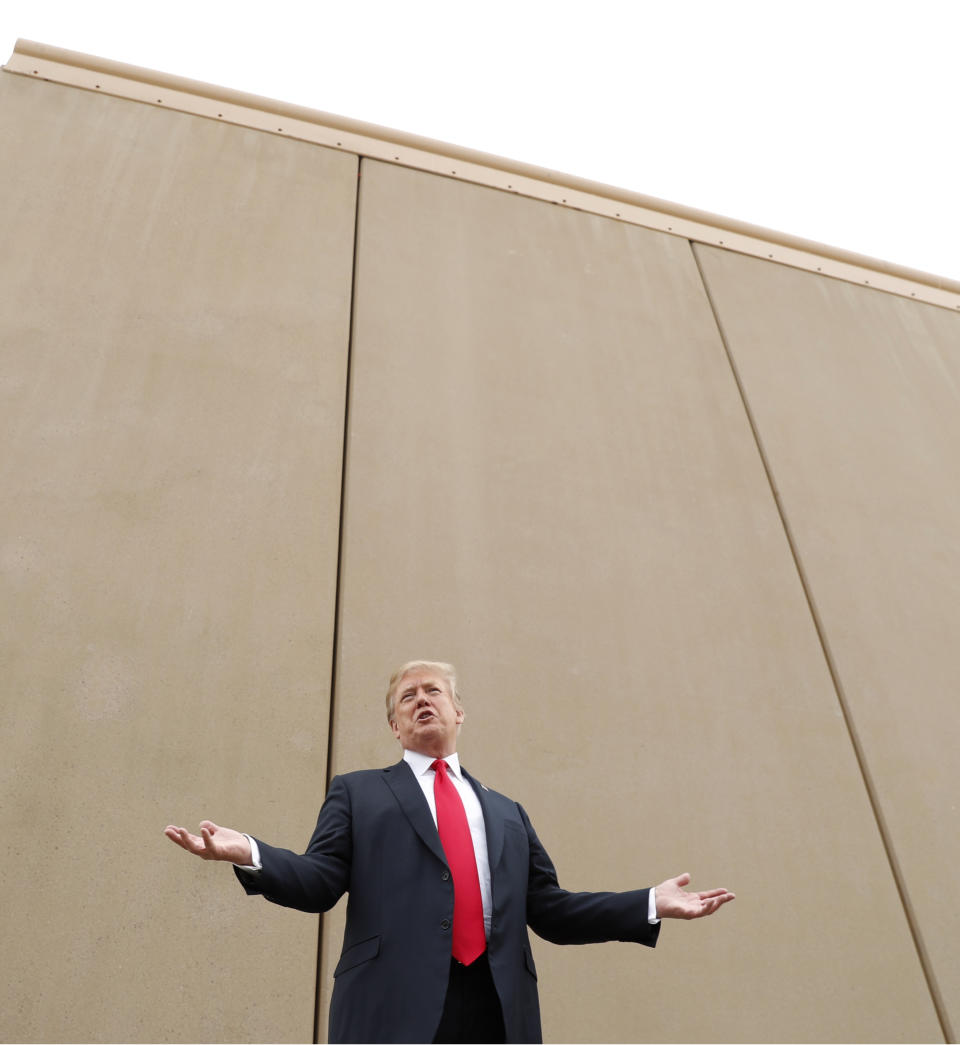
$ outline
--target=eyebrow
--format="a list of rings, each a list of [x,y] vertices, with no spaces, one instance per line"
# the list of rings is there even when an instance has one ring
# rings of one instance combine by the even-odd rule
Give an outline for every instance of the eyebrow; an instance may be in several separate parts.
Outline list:
[[[424,680],[419,680],[418,683],[411,683],[402,687],[399,692],[402,696],[415,691],[421,683],[426,689],[433,688],[443,689],[443,684],[438,680],[429,678]]]

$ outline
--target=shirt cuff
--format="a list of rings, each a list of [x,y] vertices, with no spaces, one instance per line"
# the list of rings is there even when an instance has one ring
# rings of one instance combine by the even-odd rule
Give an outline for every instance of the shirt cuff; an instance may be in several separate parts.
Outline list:
[[[655,888],[651,887],[649,890],[648,909],[648,922],[651,924],[657,924],[660,920],[657,915]]]
[[[250,843],[251,851],[251,863],[247,865],[234,864],[240,869],[249,872],[258,872],[262,870],[262,863],[260,857],[259,848],[255,839],[248,835],[244,834]],[[653,909],[655,911],[655,905]]]

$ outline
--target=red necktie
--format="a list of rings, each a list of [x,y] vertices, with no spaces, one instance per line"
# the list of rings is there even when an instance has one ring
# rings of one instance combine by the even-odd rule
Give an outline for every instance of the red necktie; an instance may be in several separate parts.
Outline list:
[[[456,788],[447,775],[448,766],[444,760],[435,760],[431,766],[435,771],[434,791],[439,836],[454,881],[454,910],[452,936],[452,956],[464,965],[469,965],[485,951],[486,945],[482,903],[476,859],[471,835],[464,807]]]

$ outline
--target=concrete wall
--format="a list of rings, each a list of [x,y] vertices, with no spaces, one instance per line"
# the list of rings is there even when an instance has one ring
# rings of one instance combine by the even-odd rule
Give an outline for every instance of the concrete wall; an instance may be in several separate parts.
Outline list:
[[[3,1040],[311,1040],[316,1002],[322,1034],[342,909],[323,918],[318,967],[317,919],[244,898],[228,870],[192,862],[162,838],[163,824],[210,817],[298,849],[307,841],[329,773],[387,763],[398,755],[382,714],[382,688],[396,663],[420,655],[457,663],[468,709],[460,754],[482,781],[523,801],[568,888],[631,888],[690,869],[697,885],[734,887],[738,901],[704,924],[665,926],[656,952],[623,944],[563,949],[536,942],[546,1040],[944,1040],[960,1009],[960,936],[944,896],[956,857],[957,653],[951,640],[960,586],[959,316],[945,310],[542,201],[93,92],[0,76],[0,132],[11,147],[2,177],[3,498],[0,519],[4,675],[2,809],[5,938],[16,941],[0,998]]]
[[[184,858],[160,834],[166,822],[239,821],[257,831],[305,838],[324,790],[357,160],[266,135],[6,74],[0,78],[0,140],[4,141],[0,291],[2,298],[2,679],[3,978],[0,1035],[5,1040],[301,1040],[311,1032],[314,1004],[316,920],[242,901],[226,877]]]

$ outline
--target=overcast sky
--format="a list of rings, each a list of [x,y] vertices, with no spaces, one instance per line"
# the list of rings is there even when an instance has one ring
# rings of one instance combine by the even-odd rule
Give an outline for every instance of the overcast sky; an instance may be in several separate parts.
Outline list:
[[[755,2],[690,0],[557,2],[485,0],[482,4],[448,1],[293,0],[169,0],[156,4],[102,0],[0,0],[0,60],[6,61],[21,37],[364,120],[585,177],[960,280],[960,208],[957,204],[960,79],[960,0]]]

